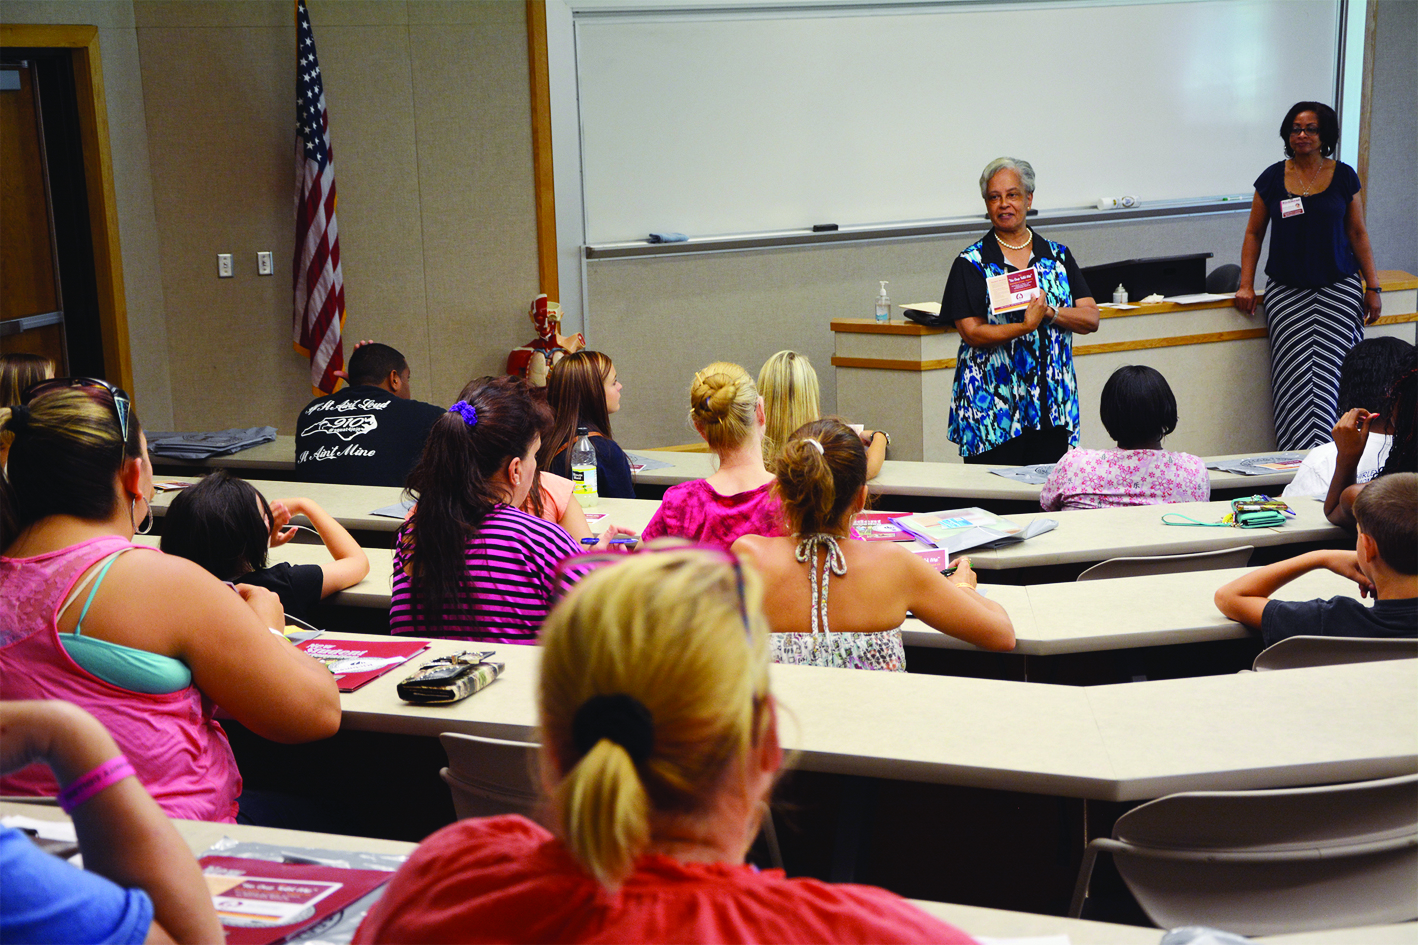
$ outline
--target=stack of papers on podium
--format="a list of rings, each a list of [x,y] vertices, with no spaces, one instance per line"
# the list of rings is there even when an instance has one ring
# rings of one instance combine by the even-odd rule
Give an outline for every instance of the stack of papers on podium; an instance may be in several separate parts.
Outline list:
[[[1057,528],[1057,521],[1045,518],[1036,518],[1022,525],[976,507],[929,513],[920,513],[896,519],[896,524],[914,534],[920,541],[952,554],[976,548],[991,548],[1020,542]]]

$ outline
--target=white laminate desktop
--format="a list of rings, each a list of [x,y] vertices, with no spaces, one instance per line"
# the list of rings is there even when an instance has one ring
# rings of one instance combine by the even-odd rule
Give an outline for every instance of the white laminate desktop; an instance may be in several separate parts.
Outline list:
[[[1393,776],[1418,770],[1418,661],[1403,660],[1274,672],[1154,681],[1085,688],[993,680],[776,665],[771,669],[774,694],[783,709],[779,731],[793,766],[807,770],[1112,801],[1144,800],[1181,790],[1284,787]],[[342,698],[344,728],[433,737],[444,730],[535,741],[536,647],[494,646],[508,670],[491,687],[453,706],[420,707],[404,704],[393,691],[401,673],[391,673]],[[473,645],[434,640],[428,658]]]
[[[402,518],[372,515],[374,510],[395,505],[403,499],[403,489],[391,486],[369,486],[342,484],[296,483],[281,481],[252,479],[248,480],[268,501],[297,496],[312,499],[346,528],[367,531],[395,532],[402,524]],[[597,506],[585,509],[589,516],[604,512],[605,518],[590,518],[592,531],[598,533],[611,523],[637,531],[643,529],[659,504],[657,500],[601,498]],[[163,516],[177,491],[155,493],[152,510],[156,516]],[[196,482],[201,477],[181,476],[159,476],[157,481]]]
[[[983,594],[1005,608],[1015,629],[1016,645],[1013,655],[1044,656],[1239,639],[1252,635],[1245,627],[1224,617],[1214,606],[1213,595],[1220,586],[1253,569],[1242,568],[1111,579],[1099,581],[1019,585],[981,584]],[[388,610],[392,593],[392,549],[364,548],[370,562],[370,573],[359,583],[327,599],[327,603],[339,606]],[[1284,587],[1274,596],[1282,600],[1305,600],[1340,596],[1359,597],[1357,585],[1329,571],[1309,572]],[[974,651],[978,648],[930,628],[912,616],[901,627],[906,646]],[[322,545],[290,543],[270,550],[270,562],[296,565],[329,563],[329,555]],[[158,548],[159,536],[135,536],[134,542]]]
[[[1212,601],[1217,589],[1254,568],[1236,568],[1078,582],[1036,584],[1024,586],[981,584],[985,596],[1000,603],[1009,614],[1016,633],[1015,655],[1041,656],[1240,639],[1254,635],[1247,628],[1221,615]],[[1304,575],[1277,591],[1276,599],[1297,601],[1340,596],[1360,598],[1357,584],[1331,572],[1319,570]],[[935,631],[912,617],[901,627],[907,646],[972,650],[978,648]]]
[[[1021,525],[1039,517],[1057,520],[1058,528],[1023,542],[998,549],[969,552],[971,564],[975,570],[996,570],[1097,562],[1116,557],[1185,554],[1251,545],[1258,547],[1344,539],[1345,532],[1325,519],[1321,502],[1299,501],[1294,507],[1297,515],[1280,526],[1248,529],[1194,525],[1167,525],[1161,520],[1164,515],[1177,522],[1182,515],[1203,523],[1218,523],[1231,510],[1229,501],[1202,502],[1056,512],[1006,516]]]

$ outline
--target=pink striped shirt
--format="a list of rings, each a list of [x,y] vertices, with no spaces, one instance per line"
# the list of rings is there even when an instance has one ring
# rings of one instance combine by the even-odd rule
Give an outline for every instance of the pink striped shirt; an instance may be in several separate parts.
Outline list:
[[[402,529],[396,544],[390,612],[391,633],[503,643],[533,644],[554,600],[553,580],[557,564],[582,550],[570,536],[557,525],[508,506],[499,506],[482,522],[467,543],[465,572],[456,608],[447,608],[437,624],[428,619],[423,602],[414,594],[406,567],[410,560],[403,541],[405,533]]]

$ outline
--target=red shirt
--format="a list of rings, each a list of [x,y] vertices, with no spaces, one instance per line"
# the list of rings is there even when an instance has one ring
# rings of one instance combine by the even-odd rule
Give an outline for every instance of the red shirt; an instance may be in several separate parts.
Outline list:
[[[546,830],[518,815],[458,821],[427,838],[398,872],[355,934],[355,942],[612,942],[955,943],[973,945],[974,939],[926,914],[892,893],[872,887],[787,878],[779,870],[759,871],[744,865],[685,863],[663,855],[644,855],[624,885],[614,894],[605,892]]]

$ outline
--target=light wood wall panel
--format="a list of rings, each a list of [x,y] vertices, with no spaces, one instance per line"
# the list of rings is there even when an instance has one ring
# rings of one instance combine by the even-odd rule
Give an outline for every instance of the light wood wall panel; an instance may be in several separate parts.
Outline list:
[[[311,0],[310,7],[330,115],[339,201],[338,217],[347,306],[346,354],[359,338],[373,338],[397,346],[411,361],[415,397],[447,403],[470,376],[501,371],[508,350],[534,334],[524,312],[538,290],[524,9],[508,2],[365,2],[361,0]],[[290,347],[295,53],[290,0],[194,3],[140,0],[135,4],[160,224],[176,419],[184,430],[271,423],[287,434],[310,393],[306,364]],[[234,253],[236,277],[216,279],[215,254]],[[275,276],[256,276],[255,252],[274,252]]]

